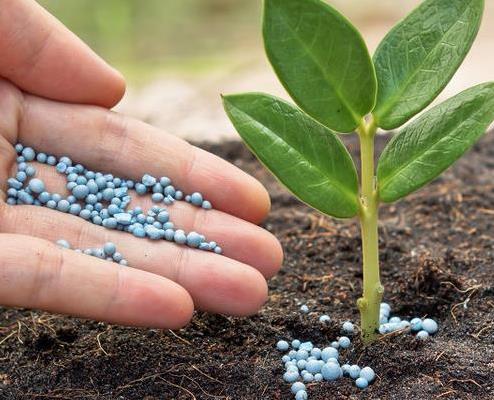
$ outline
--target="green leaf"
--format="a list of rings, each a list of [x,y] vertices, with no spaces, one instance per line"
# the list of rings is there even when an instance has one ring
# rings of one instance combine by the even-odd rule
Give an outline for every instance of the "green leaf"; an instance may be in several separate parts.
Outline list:
[[[372,111],[375,103],[377,85],[374,68],[364,41],[357,30],[348,20],[327,4],[320,0],[265,0],[263,31],[265,46],[268,57],[281,82],[294,100],[304,111],[323,124],[339,132],[351,132],[358,126],[363,116]]]
[[[387,145],[380,158],[377,172],[380,198],[385,202],[391,202],[403,197],[423,186],[438,176],[466,152],[484,133],[494,118],[494,81],[473,87],[461,93],[430,110],[401,130]]]
[[[375,53],[374,58],[378,82],[378,94],[376,107],[374,111],[379,126],[387,130],[399,127],[430,104],[444,88],[453,76],[468,52],[478,32],[483,12],[484,0],[426,0],[406,18],[391,30],[381,43]]]
[[[312,207],[326,214],[341,218],[351,218],[358,213],[358,181],[355,166],[346,148],[333,132],[310,117],[297,108],[282,100],[269,95],[257,93],[224,96],[225,110],[242,138],[263,164],[297,197]]]

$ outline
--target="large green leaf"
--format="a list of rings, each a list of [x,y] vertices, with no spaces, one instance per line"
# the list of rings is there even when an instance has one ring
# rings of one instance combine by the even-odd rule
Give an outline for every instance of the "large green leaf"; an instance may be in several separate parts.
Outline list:
[[[326,214],[341,218],[351,218],[358,213],[358,181],[355,166],[346,148],[334,133],[295,107],[282,100],[269,95],[257,93],[224,96],[224,105],[227,113],[237,130],[248,146],[268,169],[289,189],[300,199],[309,205]]]
[[[494,118],[494,81],[473,87],[461,93],[441,104],[433,108],[404,128],[390,141],[380,158],[377,172],[380,198],[386,202],[391,202],[403,197],[425,185],[439,175],[465,153],[484,133]]]
[[[267,55],[281,82],[294,100],[304,111],[325,125],[339,132],[351,132],[357,127],[363,116],[372,111],[375,103],[377,85],[374,68],[364,41],[358,32],[349,21],[327,4],[320,0],[265,0],[263,32]]]
[[[412,13],[389,32],[377,49],[374,58],[378,82],[378,94],[376,107],[374,113],[381,128],[393,129],[402,125],[432,102],[448,83],[466,56],[477,34],[480,25],[484,4],[484,0],[426,0]]]

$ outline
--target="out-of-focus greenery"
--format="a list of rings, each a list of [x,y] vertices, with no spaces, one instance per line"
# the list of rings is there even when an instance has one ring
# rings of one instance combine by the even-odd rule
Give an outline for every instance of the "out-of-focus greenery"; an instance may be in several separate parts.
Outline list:
[[[42,5],[93,48],[97,52],[104,56],[108,61],[132,75],[149,73],[157,69],[180,67],[180,70],[192,72],[206,68],[219,62],[224,62],[228,54],[237,53],[256,45],[259,40],[260,2],[252,0],[106,0],[102,1],[86,0],[61,1],[57,0],[38,0]]]
[[[37,0],[40,4],[46,8],[101,55],[118,68],[133,82],[144,81],[165,70],[183,73],[201,73],[225,68],[250,61],[263,60],[262,42],[260,30],[262,1],[258,0],[57,0]],[[397,12],[396,0],[360,0],[356,1],[340,0],[326,0],[352,19],[364,24],[378,20],[391,12]],[[411,7],[420,0],[407,0],[406,7]]]

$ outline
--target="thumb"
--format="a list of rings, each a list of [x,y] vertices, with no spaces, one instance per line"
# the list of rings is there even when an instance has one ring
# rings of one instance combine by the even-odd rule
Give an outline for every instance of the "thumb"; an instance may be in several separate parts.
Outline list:
[[[122,75],[107,64],[60,22],[32,0],[0,0],[0,53],[2,57],[0,61],[0,76],[8,79],[26,92],[59,101],[93,104],[111,108],[121,99],[125,90],[125,83]]]

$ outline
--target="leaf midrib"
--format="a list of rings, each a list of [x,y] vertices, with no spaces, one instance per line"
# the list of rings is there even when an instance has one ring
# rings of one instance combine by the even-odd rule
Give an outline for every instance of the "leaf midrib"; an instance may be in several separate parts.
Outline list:
[[[401,167],[396,170],[390,175],[382,181],[383,183],[381,187],[383,191],[389,184],[389,181],[393,179],[398,175],[404,170],[410,167],[410,165],[414,163],[424,156],[429,152],[434,149],[434,147],[444,140],[451,136],[451,133],[456,131],[462,127],[463,125],[471,120],[475,120],[475,116],[482,112],[483,108],[480,108],[478,111],[467,118],[463,119],[460,124],[459,124],[445,136],[440,137],[429,146],[425,150],[425,151],[420,153],[416,156],[412,157],[408,162]]]
[[[336,85],[325,71],[324,66],[319,63],[312,53],[311,50],[299,36],[296,30],[294,30],[287,20],[286,16],[282,13],[279,13],[280,16],[284,23],[292,33],[294,38],[301,44],[303,48],[310,58],[319,69],[325,79],[325,80],[337,95],[341,102],[346,108],[349,112],[357,126],[360,122],[360,116],[355,113],[352,107],[350,107],[346,100],[340,92]]]
[[[418,74],[422,67],[428,61],[431,56],[433,52],[435,52],[441,43],[443,38],[451,31],[465,14],[468,8],[475,0],[471,0],[467,3],[465,3],[465,7],[461,13],[460,17],[451,26],[441,37],[439,41],[435,44],[433,48],[424,59],[417,67],[413,73],[406,79],[404,85],[400,86],[399,90],[393,95],[390,98],[385,104],[388,104],[382,108],[383,112],[376,112],[375,114],[378,119],[386,116],[392,107],[392,105],[397,98],[401,98],[403,94],[412,80]]]
[[[321,170],[317,165],[311,162],[299,151],[294,147],[289,144],[285,139],[278,135],[271,129],[256,119],[251,115],[236,106],[230,101],[231,106],[239,112],[246,116],[257,124],[269,131],[271,135],[278,138],[290,148],[294,151],[302,158],[308,161],[312,168],[316,169],[322,176],[326,177],[331,184],[353,203],[355,203],[356,194],[351,191],[339,181],[328,175]]]

